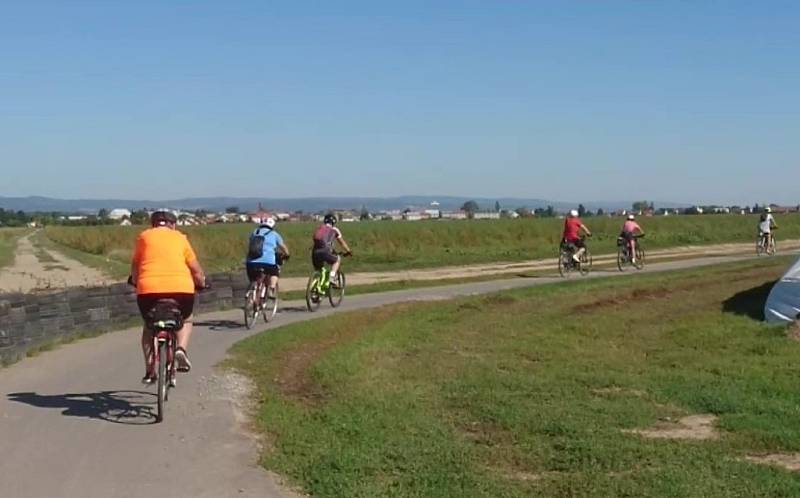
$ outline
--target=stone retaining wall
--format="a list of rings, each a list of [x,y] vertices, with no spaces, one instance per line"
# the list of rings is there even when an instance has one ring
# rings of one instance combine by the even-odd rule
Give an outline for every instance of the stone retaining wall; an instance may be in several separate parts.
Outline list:
[[[108,286],[68,289],[45,293],[22,293],[0,294],[0,363],[9,364],[23,358],[29,350],[45,344],[82,333],[112,331],[140,318],[134,289],[124,282]],[[248,285],[246,278],[242,273],[232,274],[216,274],[208,277],[212,288],[196,295],[195,312],[205,312],[230,308],[242,301]]]

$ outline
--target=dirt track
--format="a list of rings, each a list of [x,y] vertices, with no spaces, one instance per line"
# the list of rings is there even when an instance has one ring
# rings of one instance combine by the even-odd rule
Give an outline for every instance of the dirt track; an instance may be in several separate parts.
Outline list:
[[[28,292],[32,290],[82,286],[94,286],[107,284],[111,279],[98,270],[86,266],[55,251],[45,251],[57,261],[43,264],[35,255],[36,249],[28,235],[19,240],[14,266],[0,271],[0,292]],[[347,275],[349,285],[363,285],[401,281],[428,280],[441,280],[499,275],[521,274],[535,272],[555,272],[555,258],[515,262],[506,262],[397,271],[351,273]],[[754,249],[752,243],[733,243],[703,246],[686,246],[648,252],[647,260],[651,262],[702,256],[720,256],[750,254]],[[305,289],[307,277],[286,277],[281,280],[281,290],[292,291]],[[780,241],[780,251],[785,252],[800,249],[800,240]],[[596,255],[593,260],[595,265],[614,264],[616,255]]]
[[[36,254],[37,250],[31,239],[33,233],[19,239],[17,246],[14,264],[7,268],[0,270],[0,292],[29,292],[36,289],[43,289],[93,285],[101,285],[108,282],[109,278],[98,270],[86,266],[57,252],[38,248],[55,261],[42,262]]]

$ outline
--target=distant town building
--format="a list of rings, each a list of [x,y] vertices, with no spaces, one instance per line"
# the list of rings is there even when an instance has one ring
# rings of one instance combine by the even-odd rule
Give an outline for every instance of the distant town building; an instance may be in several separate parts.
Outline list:
[[[130,210],[123,208],[115,208],[110,211],[107,218],[114,220],[121,220],[124,218],[130,218],[132,214]]]

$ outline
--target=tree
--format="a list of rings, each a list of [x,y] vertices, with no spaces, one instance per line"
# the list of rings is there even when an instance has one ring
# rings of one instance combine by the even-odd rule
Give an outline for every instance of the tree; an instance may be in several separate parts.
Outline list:
[[[369,220],[371,217],[369,212],[366,206],[362,205],[360,216],[360,220],[363,221]]]
[[[238,206],[230,206],[225,209],[225,212],[229,214],[237,214],[240,212]]]
[[[633,203],[632,208],[633,211],[637,212],[644,211],[648,209],[649,205],[648,201],[644,200],[642,201],[638,201]]]
[[[545,211],[546,215],[549,217],[554,217],[555,215],[555,211],[552,205],[548,205]]]
[[[597,211],[597,216],[602,216],[606,214],[602,208],[598,208]]]
[[[108,218],[109,212],[106,208],[101,208],[98,212],[97,217],[102,220]]]
[[[578,211],[580,217],[584,217],[585,216],[587,211],[584,205],[583,204],[579,204]]]
[[[475,213],[480,209],[476,201],[471,200],[464,203],[461,209],[462,211],[466,212],[469,218],[473,218]]]
[[[143,209],[141,209],[132,212],[130,219],[131,223],[134,224],[139,225],[148,223],[149,219],[149,215],[147,211]]]
[[[500,212],[501,208],[499,201],[496,201],[495,204],[495,212]]]
[[[526,207],[519,207],[514,211],[522,218],[531,216],[531,210]]]

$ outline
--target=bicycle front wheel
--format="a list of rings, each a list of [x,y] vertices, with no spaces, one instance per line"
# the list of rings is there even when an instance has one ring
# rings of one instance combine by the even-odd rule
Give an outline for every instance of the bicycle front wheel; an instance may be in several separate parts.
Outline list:
[[[634,265],[637,270],[641,270],[645,264],[645,250],[637,245],[636,252],[635,250],[636,256],[636,261]]]
[[[771,256],[775,254],[776,252],[776,246],[777,248],[776,242],[774,238],[773,238],[768,242],[767,249],[767,254]]]
[[[319,308],[321,301],[321,297],[319,291],[319,286],[321,275],[319,272],[314,272],[309,279],[307,284],[305,297],[308,311],[313,312]]]
[[[167,397],[168,380],[167,359],[167,348],[165,342],[158,342],[158,352],[155,360],[157,364],[157,376],[158,374],[157,387],[158,392],[157,399],[157,409],[156,422],[162,422],[164,418],[166,397]]]
[[[571,265],[570,260],[571,256],[568,252],[560,251],[558,261],[558,270],[561,277],[567,277],[571,269]]]
[[[591,271],[592,267],[592,258],[591,254],[587,248],[582,255],[580,259],[580,263],[579,268],[581,275],[587,275]]]
[[[346,281],[344,272],[338,271],[335,282],[331,282],[328,291],[328,298],[331,305],[334,308],[339,306],[344,298]]]

